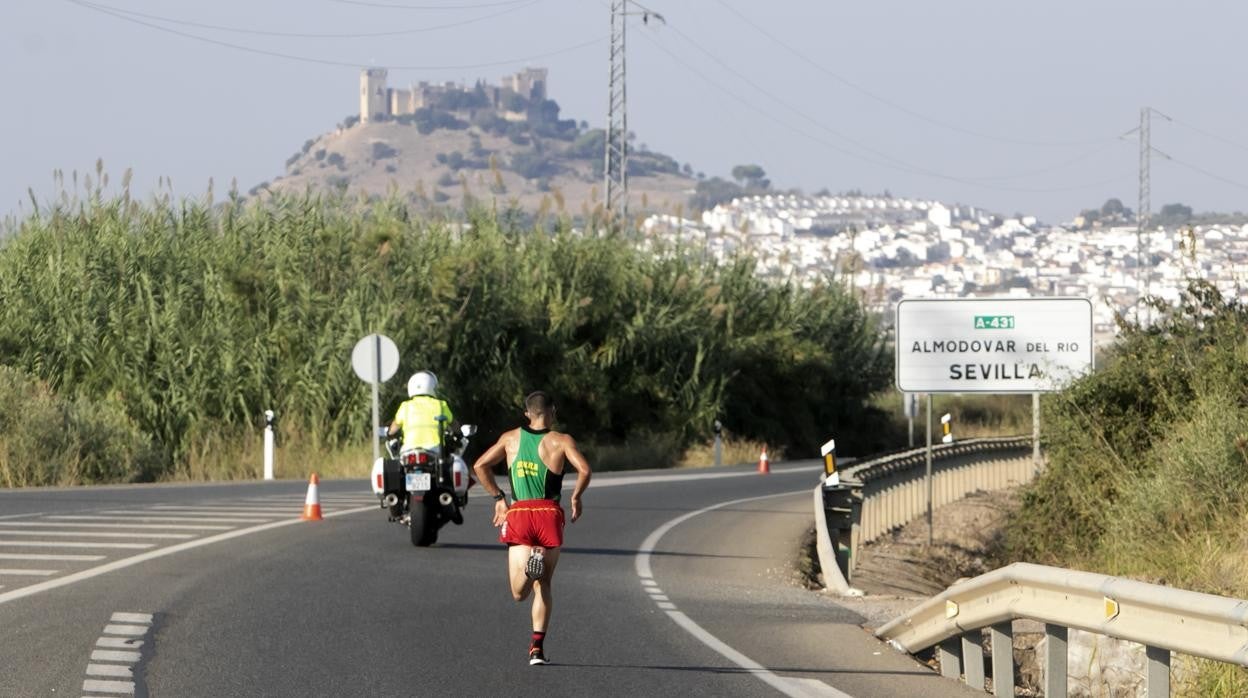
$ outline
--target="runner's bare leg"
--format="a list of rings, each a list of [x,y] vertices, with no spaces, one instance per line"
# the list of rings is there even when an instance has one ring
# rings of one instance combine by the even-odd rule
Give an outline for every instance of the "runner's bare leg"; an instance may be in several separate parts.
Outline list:
[[[533,584],[537,592],[534,596],[532,608],[532,616],[533,630],[539,632],[545,632],[548,624],[553,606],[553,576],[560,554],[560,548],[547,548],[544,552],[545,569],[542,577]]]
[[[526,600],[532,591],[534,582],[525,575],[525,567],[533,548],[526,545],[511,545],[508,549],[508,566],[510,586],[514,601],[520,602]]]

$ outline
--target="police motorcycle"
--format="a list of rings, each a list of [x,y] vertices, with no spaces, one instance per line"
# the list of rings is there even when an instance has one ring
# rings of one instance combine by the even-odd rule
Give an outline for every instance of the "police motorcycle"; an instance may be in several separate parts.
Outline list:
[[[476,425],[464,425],[457,431],[451,428],[446,417],[438,415],[439,445],[438,449],[402,448],[401,433],[388,438],[386,442],[387,457],[378,458],[373,465],[371,481],[373,491],[380,498],[380,507],[388,511],[388,520],[408,526],[412,545],[422,547],[436,543],[439,529],[449,521],[459,525],[463,523],[462,510],[468,499],[467,490],[473,482],[470,478],[468,467],[462,455],[470,437],[476,433]]]

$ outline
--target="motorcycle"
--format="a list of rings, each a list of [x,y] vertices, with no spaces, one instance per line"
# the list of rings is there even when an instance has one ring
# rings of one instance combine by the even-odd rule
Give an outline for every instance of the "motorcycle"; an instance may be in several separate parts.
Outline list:
[[[422,547],[436,543],[439,529],[449,521],[459,525],[463,523],[462,510],[468,499],[467,490],[473,483],[462,455],[470,437],[476,433],[475,425],[464,425],[457,432],[445,424],[447,418],[438,416],[439,446],[435,449],[403,449],[401,434],[388,438],[386,444],[388,457],[378,458],[373,465],[371,481],[373,491],[379,497],[380,507],[387,510],[389,521],[408,526],[412,545]]]

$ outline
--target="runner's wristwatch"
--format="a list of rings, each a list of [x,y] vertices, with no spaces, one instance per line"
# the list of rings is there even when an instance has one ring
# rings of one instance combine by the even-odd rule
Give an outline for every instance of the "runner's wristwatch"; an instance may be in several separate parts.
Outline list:
[[[501,501],[505,500],[506,496],[505,492],[500,492],[500,493],[496,495],[493,497],[494,501]]]

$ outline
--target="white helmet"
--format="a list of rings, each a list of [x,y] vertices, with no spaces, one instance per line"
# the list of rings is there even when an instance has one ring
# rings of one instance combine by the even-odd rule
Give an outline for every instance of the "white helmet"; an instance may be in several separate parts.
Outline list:
[[[409,379],[407,385],[407,391],[410,398],[419,395],[427,395],[431,396],[435,394],[438,383],[437,378],[432,372],[426,371],[421,371],[412,375]]]

